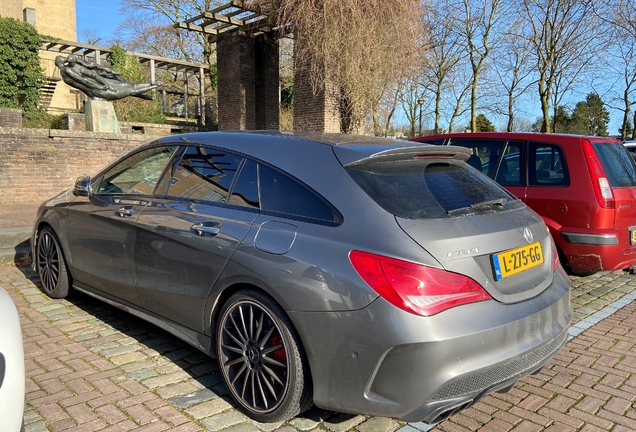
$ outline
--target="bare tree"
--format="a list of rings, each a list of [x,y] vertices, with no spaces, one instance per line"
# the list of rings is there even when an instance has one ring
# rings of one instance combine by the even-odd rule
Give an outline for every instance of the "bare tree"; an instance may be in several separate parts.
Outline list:
[[[440,124],[443,112],[444,98],[444,93],[450,85],[450,81],[453,71],[466,57],[465,49],[461,41],[460,35],[457,31],[457,24],[454,20],[457,11],[447,1],[427,8],[425,16],[427,53],[425,59],[421,81],[427,92],[431,94],[434,103],[433,114],[434,120],[433,133],[438,134],[441,130]]]
[[[209,66],[212,77],[211,84],[215,83],[214,77],[216,69],[215,44],[208,41],[206,36],[198,32],[192,32],[174,28],[174,24],[202,13],[226,2],[219,0],[122,0],[121,11],[126,18],[119,26],[118,32],[126,38],[125,46],[127,49],[190,62],[203,63]]]
[[[209,57],[213,49],[204,36],[197,32],[191,32],[173,28],[174,24],[209,9],[214,5],[224,3],[210,0],[122,0],[122,5],[120,9],[126,18],[119,27],[118,31],[126,37],[127,45],[136,49],[143,49],[144,52],[167,56],[188,61],[203,61],[204,59],[195,57],[199,52],[203,52],[205,57]],[[201,49],[193,49],[197,44]]]
[[[99,36],[93,31],[88,29],[85,29],[80,32],[80,36],[79,41],[90,45],[98,45],[102,40],[103,39]]]
[[[446,93],[446,98],[452,110],[450,117],[448,128],[448,132],[453,132],[456,120],[464,116],[465,113],[470,110],[470,106],[464,106],[464,102],[472,87],[471,73],[469,64],[463,64],[461,68],[455,68],[451,77],[450,84]]]
[[[423,106],[426,100],[422,97],[423,93],[423,87],[419,76],[415,75],[404,79],[399,88],[398,98],[402,109],[407,119],[409,129],[407,133],[409,137],[415,137],[419,132],[418,123],[422,122]]]
[[[502,10],[502,4],[509,4],[500,0],[462,0],[461,8],[462,14],[459,19],[459,30],[463,35],[471,65],[472,73],[470,95],[470,129],[475,132],[477,112],[478,91],[480,76],[492,49],[498,44],[505,32],[498,28],[501,24],[505,24],[504,17],[506,10]]]
[[[634,113],[633,123],[630,117],[632,108],[636,103],[636,3],[632,0],[604,0],[595,5],[597,14],[599,18],[610,24],[609,40],[611,45],[608,51],[613,58],[612,62],[606,62],[604,68],[613,69],[618,80],[611,89],[615,95],[609,106],[624,113],[620,129],[621,139],[626,140],[631,131],[631,139],[636,139],[636,109]]]
[[[295,55],[301,63],[307,65],[310,79],[316,90],[326,82],[340,91],[341,115],[345,120],[342,127],[344,132],[355,130],[360,126],[367,112],[382,99],[383,92],[395,85],[387,85],[389,79],[398,84],[412,69],[412,65],[418,64],[423,54],[421,41],[423,36],[419,1],[415,0],[369,0],[362,2],[355,0],[260,0],[261,6],[278,11],[278,24],[292,23],[295,37]]]
[[[530,63],[530,51],[531,43],[529,38],[523,34],[523,27],[521,21],[518,17],[512,23],[505,37],[506,42],[502,44],[494,61],[494,74],[496,77],[497,86],[501,86],[505,91],[506,98],[503,112],[507,119],[506,130],[509,132],[515,130],[515,120],[518,110],[516,106],[520,96],[526,93],[530,86],[537,83],[531,78],[532,70]]]
[[[386,136],[389,132],[392,118],[396,111],[398,103],[398,96],[400,92],[400,82],[396,83],[392,78],[387,78],[384,82],[379,92],[373,92],[371,96],[375,95],[376,97],[370,99],[370,115],[372,123],[372,128],[374,136]]]
[[[526,23],[531,29],[531,41],[536,68],[538,91],[542,112],[542,132],[551,132],[550,106],[558,107],[563,97],[589,67],[594,56],[594,46],[598,32],[597,19],[593,11],[591,0],[523,0]]]

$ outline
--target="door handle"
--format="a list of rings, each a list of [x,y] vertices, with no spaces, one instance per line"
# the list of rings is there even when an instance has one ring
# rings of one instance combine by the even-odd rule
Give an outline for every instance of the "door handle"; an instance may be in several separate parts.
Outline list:
[[[201,223],[192,226],[190,229],[200,236],[215,236],[220,233],[221,229],[220,225],[205,225]]]
[[[115,214],[121,217],[129,217],[133,215],[135,209],[131,208],[122,207],[115,211]]]

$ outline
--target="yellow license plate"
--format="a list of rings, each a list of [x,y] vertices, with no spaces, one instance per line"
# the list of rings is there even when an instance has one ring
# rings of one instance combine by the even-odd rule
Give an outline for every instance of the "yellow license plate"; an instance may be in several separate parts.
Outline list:
[[[630,233],[630,241],[631,245],[636,245],[636,230],[631,230]]]
[[[541,264],[544,262],[544,258],[540,242],[536,242],[529,245],[503,252],[498,254],[492,255],[492,259],[496,280],[500,280]]]

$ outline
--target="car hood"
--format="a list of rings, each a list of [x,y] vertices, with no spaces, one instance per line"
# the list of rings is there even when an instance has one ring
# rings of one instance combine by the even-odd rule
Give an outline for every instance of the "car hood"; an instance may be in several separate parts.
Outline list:
[[[550,237],[540,217],[526,207],[509,211],[443,219],[427,220],[396,218],[398,225],[416,242],[435,258],[446,270],[465,275],[477,281],[494,299],[503,303],[513,303],[537,296],[551,284],[553,279],[553,249]],[[543,256],[543,263],[503,278],[497,280],[493,256],[509,250],[526,246],[539,241]]]

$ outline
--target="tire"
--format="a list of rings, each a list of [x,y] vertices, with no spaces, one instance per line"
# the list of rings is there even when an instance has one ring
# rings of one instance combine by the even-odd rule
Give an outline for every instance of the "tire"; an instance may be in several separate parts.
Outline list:
[[[69,294],[70,278],[59,241],[53,230],[49,227],[44,227],[40,232],[38,236],[36,257],[38,273],[39,273],[43,292],[47,294],[49,297],[57,299],[64,298]]]
[[[225,384],[236,403],[248,416],[259,422],[274,422],[286,420],[298,414],[311,406],[310,395],[310,377],[300,341],[289,319],[279,305],[263,293],[253,290],[244,290],[232,295],[222,308],[216,331],[216,342],[219,365]]]

